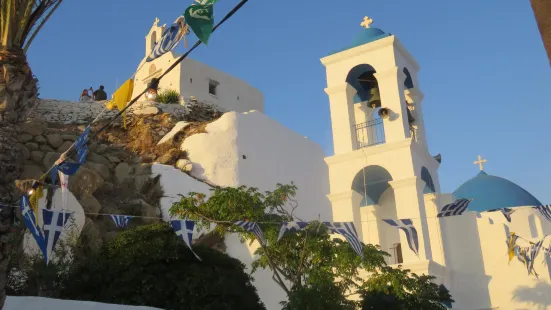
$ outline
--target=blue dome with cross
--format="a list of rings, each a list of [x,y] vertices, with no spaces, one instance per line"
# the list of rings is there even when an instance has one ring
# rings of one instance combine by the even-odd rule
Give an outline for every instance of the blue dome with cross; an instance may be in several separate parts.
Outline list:
[[[356,36],[351,45],[341,49],[332,52],[330,55],[334,54],[366,44],[386,37],[391,36],[391,34],[387,33],[382,30],[378,28],[371,28],[370,26],[373,22],[373,20],[366,16],[360,25],[365,28]]]
[[[488,174],[481,170],[476,176],[464,183],[453,193],[456,199],[464,198],[473,200],[468,204],[468,210],[473,211],[482,212],[494,209],[507,208],[523,206],[536,206],[541,205],[540,201],[527,191],[518,185],[506,179]],[[479,157],[479,161],[474,163],[482,166],[485,161]]]

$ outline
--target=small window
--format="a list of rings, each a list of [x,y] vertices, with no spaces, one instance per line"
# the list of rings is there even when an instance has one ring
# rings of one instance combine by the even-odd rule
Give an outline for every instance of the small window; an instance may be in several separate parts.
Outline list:
[[[216,96],[217,96],[217,88],[219,84],[218,82],[211,80],[209,80],[209,94]]]
[[[192,78],[190,78],[190,85],[192,82]]]
[[[237,98],[238,101],[240,99],[238,95]]]

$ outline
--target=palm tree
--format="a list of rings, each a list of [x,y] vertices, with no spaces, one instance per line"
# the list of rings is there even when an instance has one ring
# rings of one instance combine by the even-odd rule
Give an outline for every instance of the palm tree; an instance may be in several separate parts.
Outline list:
[[[550,63],[551,65],[551,0],[530,0],[531,4],[538,26]]]
[[[22,165],[19,147],[19,125],[25,120],[27,113],[36,106],[38,93],[37,82],[27,62],[26,52],[35,37],[63,0],[0,0],[0,146],[0,203],[5,206],[0,212],[0,309],[3,308],[5,297],[5,289],[7,266],[9,259],[9,242],[15,209],[10,207],[17,203],[20,193],[14,182],[19,178]]]

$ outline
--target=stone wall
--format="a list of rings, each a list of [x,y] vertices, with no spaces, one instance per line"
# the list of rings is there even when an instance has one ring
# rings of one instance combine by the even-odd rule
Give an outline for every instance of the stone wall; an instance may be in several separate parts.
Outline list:
[[[39,104],[35,110],[30,113],[29,118],[34,119],[38,119],[49,123],[64,124],[87,124],[94,120],[105,108],[105,102],[77,102],[49,99],[39,99]],[[182,119],[189,114],[193,108],[193,104],[188,104],[184,105],[178,104],[162,104],[151,102],[138,102],[128,109],[128,116],[133,114],[140,115],[147,114],[154,115],[162,113],[168,113],[178,118]],[[117,109],[112,110],[105,110],[98,119],[103,120],[110,119],[118,113]]]

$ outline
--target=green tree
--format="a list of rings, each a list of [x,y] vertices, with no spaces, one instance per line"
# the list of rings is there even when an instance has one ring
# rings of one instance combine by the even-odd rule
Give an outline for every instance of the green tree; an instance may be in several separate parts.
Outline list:
[[[446,310],[445,304],[450,305],[453,301],[448,290],[441,286],[436,285],[431,281],[435,278],[431,276],[411,274],[408,270],[398,268],[392,268],[385,266],[380,269],[377,273],[365,281],[363,288],[363,296],[362,310],[374,310],[378,309],[395,310]]]
[[[221,234],[230,233],[238,233],[243,241],[258,241],[256,236],[234,225],[234,221],[245,220],[259,223],[268,244],[260,246],[255,253],[259,257],[253,264],[253,272],[259,268],[269,268],[274,274],[273,279],[287,294],[288,300],[282,303],[284,310],[335,309],[357,309],[362,303],[348,298],[353,295],[359,296],[373,285],[380,283],[375,280],[368,282],[359,274],[362,270],[372,274],[372,279],[380,279],[394,269],[385,266],[384,257],[388,255],[376,246],[368,244],[363,248],[363,258],[356,254],[346,241],[331,236],[321,222],[313,222],[305,229],[296,233],[287,232],[281,240],[277,241],[281,221],[300,220],[293,214],[298,205],[294,198],[297,188],[293,185],[278,184],[275,190],[262,193],[256,189],[243,186],[236,188],[215,188],[208,199],[201,193],[190,193],[183,196],[180,202],[174,204],[169,212],[173,215],[198,221],[198,227],[211,228],[211,224],[216,224],[213,231]]]
[[[182,241],[166,223],[143,226],[122,232],[118,237],[106,244],[100,252],[86,257],[84,261],[76,261],[70,272],[60,298],[120,304],[153,306],[164,309],[209,310],[231,310],[235,309],[260,310],[265,308],[251,282],[252,278],[244,272],[244,265],[239,261],[223,253],[201,246],[194,246],[194,250],[200,257],[202,261],[198,261]]]
[[[62,2],[62,0],[0,0],[0,7],[0,155],[0,203],[11,206],[18,200],[20,193],[14,182],[19,178],[23,162],[18,145],[19,125],[24,121],[27,114],[37,103],[38,90],[37,83],[27,62],[26,52],[35,37],[45,23]],[[3,208],[0,212],[0,306],[2,309],[5,299],[5,289],[10,249],[9,242],[14,212],[13,208]]]

